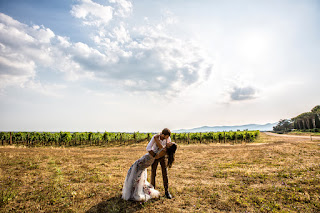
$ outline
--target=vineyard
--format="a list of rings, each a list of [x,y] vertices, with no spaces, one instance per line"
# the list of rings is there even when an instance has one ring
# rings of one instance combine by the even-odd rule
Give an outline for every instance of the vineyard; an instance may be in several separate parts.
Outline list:
[[[102,133],[98,132],[76,132],[72,133],[68,132],[57,132],[53,133],[49,132],[0,132],[0,145],[19,145],[31,147],[38,146],[92,146],[115,145],[127,145],[145,141],[149,141],[154,133],[141,133],[137,132],[131,133],[124,133],[120,132],[116,133],[112,132],[106,132]],[[229,132],[216,132],[194,133],[172,133],[171,137],[173,141],[184,144],[207,143],[233,143],[252,142],[259,136],[260,132],[258,131],[239,131],[235,132],[231,131]]]

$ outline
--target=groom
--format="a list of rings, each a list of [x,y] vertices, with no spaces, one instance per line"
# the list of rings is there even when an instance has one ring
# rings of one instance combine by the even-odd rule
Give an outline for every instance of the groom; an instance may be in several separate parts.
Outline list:
[[[158,165],[160,161],[160,163],[162,171],[163,182],[165,191],[165,194],[168,199],[171,199],[172,197],[168,190],[168,182],[167,169],[167,165],[165,161],[165,155],[161,155],[160,153],[156,154],[159,148],[157,146],[155,142],[155,140],[159,140],[163,147],[166,147],[167,143],[171,142],[171,137],[170,139],[171,131],[167,128],[165,128],[160,135],[158,134],[152,137],[152,138],[148,144],[146,149],[151,155],[155,157],[155,161],[154,162],[151,166],[152,167],[151,178],[151,183],[154,187],[155,189],[155,180],[157,168]]]

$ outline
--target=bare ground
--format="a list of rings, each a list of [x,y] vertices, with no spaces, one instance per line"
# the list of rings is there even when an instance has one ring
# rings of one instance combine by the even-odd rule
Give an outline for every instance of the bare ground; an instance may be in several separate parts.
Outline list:
[[[271,136],[280,137],[289,138],[289,140],[294,140],[292,139],[301,140],[305,139],[308,140],[320,140],[320,136],[306,135],[298,135],[282,134],[278,134],[269,132],[265,132],[265,134]]]

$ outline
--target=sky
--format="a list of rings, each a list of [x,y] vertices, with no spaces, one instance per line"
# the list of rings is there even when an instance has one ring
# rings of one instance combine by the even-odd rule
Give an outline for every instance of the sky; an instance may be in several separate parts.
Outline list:
[[[0,131],[83,131],[158,132],[166,127],[172,130],[193,128],[203,126],[235,125],[272,123],[284,119],[289,119],[307,111],[320,104],[320,2],[316,0],[197,0],[134,0],[0,0]]]

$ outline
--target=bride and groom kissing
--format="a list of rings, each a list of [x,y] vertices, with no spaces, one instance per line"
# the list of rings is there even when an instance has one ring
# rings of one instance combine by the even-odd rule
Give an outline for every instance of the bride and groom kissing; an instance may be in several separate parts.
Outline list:
[[[155,180],[157,167],[160,162],[162,172],[163,182],[165,190],[165,194],[168,199],[171,199],[172,197],[168,190],[168,182],[167,167],[171,168],[174,161],[174,157],[177,146],[173,141],[172,143],[170,138],[171,132],[168,128],[164,128],[160,134],[154,135],[148,144],[146,149],[148,152],[134,163],[129,169],[126,177],[124,183],[122,191],[122,199],[127,200],[142,201],[146,201],[153,198],[157,198],[160,196],[160,192],[155,189]],[[151,165],[151,185],[147,180],[147,168]],[[166,155],[169,161],[166,164]]]

